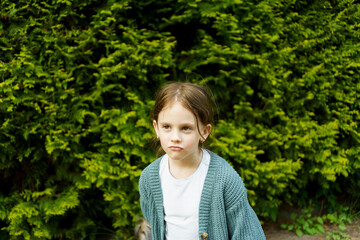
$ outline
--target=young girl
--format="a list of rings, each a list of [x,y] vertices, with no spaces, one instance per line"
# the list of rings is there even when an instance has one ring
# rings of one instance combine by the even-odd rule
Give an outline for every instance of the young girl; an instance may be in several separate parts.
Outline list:
[[[160,141],[161,147],[166,154],[159,158],[144,169],[141,175],[139,185],[141,207],[144,216],[151,226],[153,240],[191,240],[200,239],[223,240],[227,239],[246,240],[252,240],[265,239],[262,228],[255,213],[249,204],[245,187],[238,173],[222,158],[208,150],[203,149],[202,145],[207,139],[211,131],[213,119],[213,112],[210,98],[206,91],[203,87],[189,83],[171,83],[162,88],[158,93],[153,111],[153,124],[157,137]]]

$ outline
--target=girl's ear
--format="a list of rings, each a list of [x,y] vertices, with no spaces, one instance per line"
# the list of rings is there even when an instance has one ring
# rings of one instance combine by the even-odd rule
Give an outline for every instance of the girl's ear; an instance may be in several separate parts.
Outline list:
[[[206,124],[208,125],[204,126],[202,133],[202,137],[204,138],[203,141],[205,141],[210,134],[211,132],[212,127],[211,124]]]
[[[153,120],[153,124],[155,132],[156,132],[157,138],[159,137],[159,132],[157,122],[156,120]]]

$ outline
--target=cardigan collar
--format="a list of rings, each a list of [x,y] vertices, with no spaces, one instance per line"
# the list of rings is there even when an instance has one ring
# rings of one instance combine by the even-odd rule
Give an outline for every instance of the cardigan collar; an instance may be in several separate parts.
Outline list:
[[[153,167],[151,168],[150,175],[150,183],[151,191],[153,194],[155,202],[156,210],[157,214],[159,218],[159,222],[161,235],[161,240],[165,239],[164,238],[164,215],[163,200],[163,196],[161,186],[159,171],[159,167],[162,157],[159,157],[154,163]]]
[[[216,161],[217,155],[211,151],[207,150],[211,156],[210,160],[210,164],[208,170],[205,180],[201,196],[199,210],[199,234],[201,234],[205,232],[208,232],[207,228],[210,214],[210,204],[212,200],[212,193],[214,188],[214,184],[217,168],[218,170],[219,165],[219,161]]]

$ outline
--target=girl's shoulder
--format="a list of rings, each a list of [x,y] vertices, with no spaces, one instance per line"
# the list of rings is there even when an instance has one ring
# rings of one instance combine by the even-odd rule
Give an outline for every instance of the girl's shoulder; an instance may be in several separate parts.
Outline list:
[[[210,178],[214,188],[221,189],[223,192],[226,203],[227,206],[231,206],[242,199],[247,194],[246,188],[242,179],[238,172],[229,164],[226,160],[214,153],[210,152],[211,158],[213,162],[212,170],[209,177]],[[210,163],[211,166],[211,161]]]
[[[160,157],[151,163],[144,169],[143,170],[141,174],[140,178],[149,177],[149,175],[150,175],[154,173],[159,171],[159,167],[161,160],[163,156]]]
[[[231,173],[237,173],[235,170],[225,159],[214,153],[209,150],[205,150],[209,152],[211,158],[210,163],[211,166],[212,164],[212,167],[216,168],[219,172],[224,173],[228,172]]]
[[[211,158],[210,165],[210,169],[212,169],[211,174],[214,174],[214,177],[218,179],[223,179],[226,183],[227,184],[231,182],[236,182],[241,185],[243,184],[242,179],[238,172],[223,158],[212,152],[208,150],[207,150],[210,154]]]

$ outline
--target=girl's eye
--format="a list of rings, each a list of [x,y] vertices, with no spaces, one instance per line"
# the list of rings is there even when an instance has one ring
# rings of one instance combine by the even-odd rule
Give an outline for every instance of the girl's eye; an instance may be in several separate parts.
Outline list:
[[[183,127],[183,130],[186,131],[190,131],[192,129],[189,127]]]
[[[169,129],[171,127],[167,125],[163,125],[164,130],[165,129]]]

